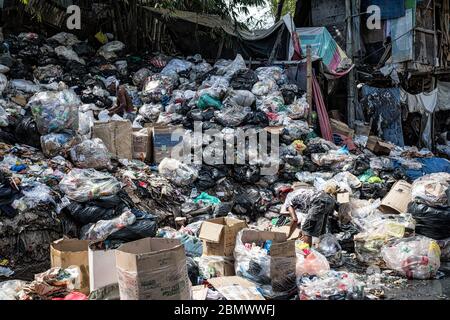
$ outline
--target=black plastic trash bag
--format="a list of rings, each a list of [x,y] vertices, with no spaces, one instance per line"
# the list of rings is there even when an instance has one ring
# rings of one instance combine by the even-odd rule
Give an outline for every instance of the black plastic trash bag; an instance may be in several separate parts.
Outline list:
[[[25,144],[29,145],[33,147],[40,148],[40,135],[38,131],[36,123],[32,117],[24,117],[17,125],[15,131],[15,136],[18,141]]]
[[[135,209],[131,209],[132,213],[137,217],[135,223],[120,230],[112,234],[108,237],[106,241],[110,240],[111,241],[118,240],[124,242],[129,242],[149,237],[155,237],[157,230],[157,218],[151,214]]]
[[[416,226],[415,231],[417,234],[425,236],[433,239],[440,240],[450,237],[450,207],[443,208],[436,207],[432,207],[417,201],[409,202],[408,208],[408,212],[412,214],[413,217],[416,221]]]

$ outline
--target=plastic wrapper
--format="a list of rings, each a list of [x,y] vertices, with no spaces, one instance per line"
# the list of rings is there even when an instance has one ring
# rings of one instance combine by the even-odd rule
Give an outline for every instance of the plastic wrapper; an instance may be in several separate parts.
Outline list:
[[[434,240],[421,236],[417,236],[415,237],[407,238],[398,240],[383,247],[381,251],[382,256],[388,268],[393,269],[409,279],[430,279],[434,278],[440,266],[440,256],[441,254],[439,246]]]
[[[191,69],[193,65],[191,62],[179,59],[171,59],[161,72],[161,74],[166,76],[175,75],[182,73],[186,73]]]
[[[71,160],[77,167],[86,169],[89,168],[98,169],[107,168],[111,166],[110,155],[107,148],[104,144],[101,139],[95,138],[91,140],[86,140],[79,144],[73,147],[70,151]]]
[[[60,57],[62,57],[68,60],[72,60],[84,65],[87,63],[83,60],[85,59],[80,58],[74,50],[69,47],[61,46],[59,46],[55,48],[55,53]]]
[[[97,53],[102,56],[106,59],[108,60],[116,58],[119,53],[125,49],[125,44],[119,41],[112,41],[107,43],[100,48]]]
[[[450,237],[450,207],[432,207],[418,201],[411,201],[408,206],[408,212],[412,214],[413,217],[417,223],[416,228],[416,233],[422,235],[426,236],[430,238],[438,240],[444,239]]]
[[[411,191],[412,199],[421,201],[431,206],[450,206],[449,194],[448,190],[450,185],[450,173],[440,172],[426,175],[414,181]]]
[[[108,238],[112,234],[128,226],[133,224],[136,220],[135,215],[129,210],[125,210],[119,217],[109,220],[101,220],[92,225],[87,232],[83,235],[82,239],[86,240],[97,241],[104,240]]]
[[[304,277],[299,279],[298,283],[298,287],[300,300],[363,300],[365,296],[364,289],[365,283],[357,278],[356,274],[345,272],[329,271],[321,276],[312,278]]]
[[[158,171],[161,175],[169,180],[178,186],[186,186],[191,184],[197,179],[198,175],[198,171],[191,167],[175,159],[164,158],[158,167]]]
[[[9,300],[17,300],[18,296],[18,294],[26,284],[27,282],[20,280],[11,280],[9,281],[1,282],[0,285],[0,301]]]
[[[203,279],[208,279],[218,277],[226,276],[230,276],[226,270],[234,271],[234,261],[233,257],[217,256],[206,256],[204,255],[198,258],[198,263],[200,275]]]
[[[43,91],[38,93],[31,97],[27,104],[31,109],[35,121],[38,129],[41,134],[45,134],[55,132],[59,132],[65,130],[70,130],[77,131],[78,127],[78,108],[82,103],[74,91],[68,90],[56,91],[58,92]]]
[[[118,194],[121,188],[119,181],[111,175],[107,173],[100,172],[94,169],[82,169],[74,168],[63,178],[59,184],[60,189],[69,199],[80,202],[84,202],[102,197]]]

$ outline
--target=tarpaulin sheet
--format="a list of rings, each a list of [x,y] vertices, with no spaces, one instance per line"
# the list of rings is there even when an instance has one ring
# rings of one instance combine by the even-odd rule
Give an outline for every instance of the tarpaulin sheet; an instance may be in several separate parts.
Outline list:
[[[414,23],[415,9],[408,9],[403,17],[393,19],[389,21],[390,25],[390,33],[392,40],[392,62],[395,63],[409,61],[413,59],[413,31]]]
[[[450,163],[447,159],[436,157],[430,158],[414,158],[414,160],[419,162],[423,165],[421,169],[406,169],[406,174],[411,180],[415,180],[425,175],[433,173],[445,172],[450,173]],[[394,160],[394,168],[398,168],[403,167],[398,160]]]
[[[437,102],[437,106],[436,110],[439,111],[443,111],[450,110],[450,82],[446,82],[438,81],[437,85],[438,95]]]
[[[307,45],[311,46],[311,52],[313,57],[320,58],[325,66],[328,73],[334,76],[339,77],[348,73],[353,68],[348,65],[350,61],[346,54],[339,46],[325,27],[312,27],[310,28],[297,28],[296,31],[299,36],[302,51],[304,55],[306,55]],[[347,67],[347,69],[342,69]]]
[[[365,108],[367,113],[371,115],[376,131],[380,137],[399,146],[404,146],[404,142],[401,119],[400,92],[399,88],[377,88],[366,85],[362,87],[363,100],[362,98],[361,103]]]
[[[362,12],[365,12],[370,5],[375,5],[380,7],[381,13],[381,19],[385,20],[388,19],[392,19],[402,17],[405,15],[405,1],[401,0],[361,0],[361,6]]]

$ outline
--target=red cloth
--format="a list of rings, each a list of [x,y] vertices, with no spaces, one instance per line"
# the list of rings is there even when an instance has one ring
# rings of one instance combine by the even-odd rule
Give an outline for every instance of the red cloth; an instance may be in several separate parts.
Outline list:
[[[80,292],[71,292],[63,298],[52,298],[52,300],[88,300],[88,297],[84,294]]]

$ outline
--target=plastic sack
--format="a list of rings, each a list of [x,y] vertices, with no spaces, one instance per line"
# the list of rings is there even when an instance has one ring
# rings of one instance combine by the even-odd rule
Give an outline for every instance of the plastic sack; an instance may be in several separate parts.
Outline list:
[[[71,46],[80,42],[81,42],[77,37],[76,35],[69,33],[64,32],[60,32],[51,37],[46,40],[51,41],[55,41],[62,45],[67,46]]]
[[[426,175],[414,181],[411,188],[412,199],[421,201],[431,206],[450,206],[450,203],[448,191],[450,184],[450,173],[440,172]]]
[[[256,73],[260,81],[268,80],[266,79],[272,80],[280,84],[284,83],[287,79],[284,75],[283,73],[283,69],[280,67],[275,66],[271,66],[269,67],[260,67],[255,70]]]
[[[100,169],[107,168],[111,166],[111,158],[108,150],[102,140],[98,138],[95,138],[91,140],[86,140],[79,144],[73,147],[70,151],[71,160],[77,167],[87,169],[87,168]]]
[[[199,88],[197,95],[199,97],[204,94],[207,94],[217,99],[222,99],[228,91],[229,87],[229,82],[226,78],[219,76],[211,76],[211,77],[204,81],[203,82],[201,86]]]
[[[257,96],[265,96],[272,92],[277,91],[278,87],[274,81],[269,79],[266,79],[266,80],[255,83],[252,89],[252,93]]]
[[[169,76],[165,76],[160,74],[156,74],[147,78],[144,82],[142,90],[141,97],[144,102],[160,102],[165,95],[171,95],[171,94],[175,87],[176,82],[176,78]]]
[[[8,281],[2,282],[0,284],[0,301],[11,300],[17,300],[18,294],[27,283],[26,281],[18,280],[12,280]]]
[[[227,274],[227,270],[234,270],[234,261],[233,257],[217,256],[208,256],[202,255],[198,260],[198,264],[200,275],[203,279],[208,279],[217,277],[230,276],[229,271]]]
[[[191,69],[193,65],[191,62],[179,59],[171,59],[161,72],[162,75],[168,76],[181,73],[187,72]]]
[[[6,76],[4,74],[0,73],[0,95],[4,93],[3,92],[7,86],[8,82],[8,80]]]
[[[181,231],[177,231],[169,227],[164,227],[166,228],[159,229],[156,236],[160,237],[180,240],[183,245],[185,249],[186,255],[190,257],[201,257],[203,249],[203,244],[201,240],[197,237],[193,235],[190,235]]]
[[[62,133],[52,133],[47,135],[41,136],[41,147],[43,152],[46,157],[54,157],[58,155],[64,155],[66,150],[67,150],[71,147],[72,141],[75,141],[74,137],[68,134]]]
[[[246,108],[233,104],[225,105],[223,109],[214,113],[215,121],[225,127],[237,127],[244,123],[244,122],[251,113],[251,111]]]
[[[306,275],[322,275],[330,270],[330,266],[327,260],[327,258],[317,251],[313,249],[309,248],[309,246],[301,241],[297,239],[295,249],[296,247],[296,274],[297,278],[302,277]]]
[[[117,58],[117,54],[124,50],[125,48],[125,44],[119,41],[111,41],[102,46],[98,51],[97,54],[104,57],[104,58],[108,60],[112,59]]]
[[[133,84],[140,88],[143,84],[146,78],[147,78],[152,75],[152,71],[150,69],[146,68],[142,68],[137,71],[134,74],[132,78]]]
[[[81,102],[76,93],[71,90],[56,91],[58,92],[43,91],[38,93],[31,97],[27,105],[31,108],[32,113],[38,129],[41,134],[45,134],[55,132],[59,132],[67,129],[70,130],[77,131],[78,127],[78,108]]]
[[[438,240],[445,239],[450,237],[450,207],[432,207],[422,203],[418,201],[411,201],[408,206],[408,212],[412,214],[413,218],[417,221],[416,228],[416,233],[430,238]]]
[[[166,178],[175,184],[179,186],[186,186],[191,184],[197,179],[198,175],[198,171],[191,167],[175,159],[164,158],[159,165],[158,170],[159,174]]]
[[[231,80],[232,77],[240,71],[248,69],[247,68],[245,62],[243,58],[240,54],[237,54],[236,58],[230,63],[226,65],[219,67],[218,68],[217,74],[222,76],[228,80]],[[214,66],[217,67],[217,64]]]
[[[81,237],[84,240],[98,241],[107,239],[111,234],[120,230],[129,225],[132,225],[136,220],[135,215],[129,210],[125,210],[119,217],[109,220],[101,220],[96,223],[90,227],[88,231]]]
[[[40,91],[41,89],[39,85],[37,85],[30,81],[22,79],[15,79],[10,81],[10,85],[13,89],[27,93],[36,93]]]
[[[58,65],[54,65],[50,64],[50,65],[39,67],[34,70],[33,75],[37,80],[41,81],[45,81],[49,82],[56,79],[60,79],[63,75],[63,71],[62,67]]]
[[[72,60],[84,65],[87,63],[83,60],[85,59],[80,58],[74,50],[68,47],[62,46],[60,46],[55,48],[55,53],[60,57],[62,57],[68,60]]]
[[[318,247],[317,245],[317,250],[326,257],[331,267],[340,267],[343,263],[342,249],[337,239],[334,235],[328,233],[323,235],[320,237]]]
[[[409,279],[430,279],[434,278],[440,266],[440,256],[441,254],[439,246],[434,240],[421,236],[417,236],[415,237],[407,238],[398,240],[383,247],[381,251],[381,254],[388,267],[398,272]]]
[[[224,101],[224,105],[229,103],[238,105],[244,107],[250,107],[254,104],[256,100],[255,96],[251,91],[245,90],[233,90],[229,92],[228,93]]]
[[[136,216],[136,220],[133,224],[127,225],[123,228],[113,233],[109,236],[107,240],[117,242],[124,243],[141,239],[151,237],[155,237],[157,230],[157,217],[147,212],[136,210],[138,209],[131,209],[131,212]]]
[[[118,194],[121,188],[119,181],[114,177],[107,173],[100,172],[94,169],[82,169],[74,168],[60,181],[59,186],[60,190],[70,199],[75,201],[84,202],[102,197]]]
[[[292,119],[302,119],[306,117],[306,116],[309,112],[310,108],[306,100],[306,99],[305,95],[303,97],[299,99],[295,98],[294,102],[286,107],[287,112],[288,116]]]
[[[220,100],[213,97],[208,94],[202,94],[199,99],[197,103],[198,108],[202,110],[205,110],[209,108],[220,109],[222,108],[222,104]]]
[[[52,195],[52,191],[47,185],[37,182],[33,182],[31,186],[24,187],[22,191],[23,197],[14,201],[11,206],[16,209],[22,212],[26,211],[33,208],[37,207],[38,205],[51,203],[52,204],[56,204],[54,200]]]

